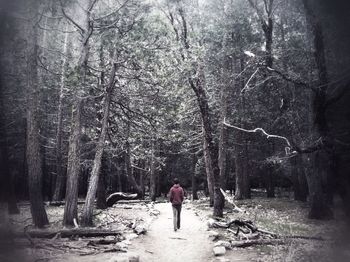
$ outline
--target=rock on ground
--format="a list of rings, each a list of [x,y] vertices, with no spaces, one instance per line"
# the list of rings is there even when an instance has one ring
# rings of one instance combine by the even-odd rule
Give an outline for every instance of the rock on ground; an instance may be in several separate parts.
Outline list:
[[[225,254],[226,252],[226,248],[222,246],[217,246],[213,248],[213,252],[215,256],[220,256]]]

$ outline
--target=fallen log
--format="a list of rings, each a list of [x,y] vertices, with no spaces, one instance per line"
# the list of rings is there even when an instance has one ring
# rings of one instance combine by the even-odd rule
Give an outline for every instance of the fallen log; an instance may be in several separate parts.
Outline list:
[[[227,224],[228,228],[232,226],[233,225],[235,225],[239,227],[245,227],[251,230],[253,233],[257,231],[258,229],[253,223],[252,221],[246,220],[233,220],[231,221]]]
[[[52,201],[50,202],[45,202],[45,205],[54,206],[61,206],[65,205],[65,201]],[[76,203],[79,205],[81,205],[85,203],[85,201],[81,200],[80,200]]]
[[[101,239],[97,240],[90,240],[87,244],[87,246],[91,246],[104,245],[108,245],[115,244],[119,242],[120,242],[120,240],[104,239]]]
[[[152,201],[150,200],[137,199],[135,200],[120,200],[119,199],[118,204],[136,204],[149,203]]]
[[[106,229],[88,228],[74,228],[70,229],[33,229],[27,230],[24,232],[13,232],[13,236],[19,238],[27,237],[34,238],[53,238],[58,236],[62,238],[66,238],[74,236],[83,237],[97,237],[112,236],[116,236],[121,235],[120,231]]]
[[[134,200],[138,198],[139,197],[138,194],[131,194],[120,192],[115,192],[117,193],[112,193],[112,194],[108,196],[106,200],[107,204],[108,207],[112,207],[115,203],[121,200]]]
[[[260,239],[256,240],[252,240],[236,241],[232,241],[231,244],[231,248],[240,247],[238,248],[243,248],[255,245],[279,245],[284,244],[289,241],[279,239]]]

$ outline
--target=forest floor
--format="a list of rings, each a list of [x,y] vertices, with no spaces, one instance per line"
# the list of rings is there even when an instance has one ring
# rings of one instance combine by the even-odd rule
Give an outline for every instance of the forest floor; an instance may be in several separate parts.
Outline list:
[[[95,223],[97,227],[120,231],[123,236],[113,237],[104,237],[105,240],[117,240],[116,244],[106,245],[92,243],[103,238],[73,238],[31,239],[23,239],[17,243],[20,247],[5,253],[0,254],[0,261],[19,261],[23,262],[36,261],[101,261],[112,262],[127,261],[127,257],[139,257],[141,262],[161,261],[159,262],[186,261],[192,262],[231,261],[312,261],[323,262],[330,261],[341,262],[350,261],[350,248],[348,239],[342,236],[348,236],[341,211],[336,211],[335,219],[327,221],[318,221],[307,219],[308,204],[293,201],[287,198],[268,199],[255,196],[252,200],[236,201],[237,205],[246,211],[241,213],[234,213],[228,203],[225,209],[225,219],[252,220],[259,228],[282,235],[294,235],[322,237],[329,241],[294,239],[283,245],[263,245],[227,250],[225,255],[217,257],[213,256],[213,247],[218,240],[230,240],[232,234],[225,229],[217,228],[208,228],[208,222],[212,216],[212,209],[208,204],[207,199],[192,201],[186,200],[183,206],[181,229],[174,233],[172,225],[172,210],[169,203],[147,203],[117,204],[106,210],[97,210],[95,214]],[[22,231],[31,224],[29,206],[25,203],[20,204],[21,214],[9,217],[16,231]],[[47,206],[47,210],[51,224],[50,228],[62,228],[63,206],[59,207]],[[144,228],[148,231],[143,234],[135,234],[137,227]],[[210,236],[214,230],[220,237],[214,241]]]

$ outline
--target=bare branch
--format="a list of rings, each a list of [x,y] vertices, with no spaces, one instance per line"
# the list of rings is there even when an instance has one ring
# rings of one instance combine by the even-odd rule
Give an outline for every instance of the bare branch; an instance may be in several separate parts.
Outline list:
[[[298,79],[294,79],[290,77],[290,76],[275,69],[268,67],[266,67],[268,71],[274,73],[278,75],[283,79],[288,82],[290,82],[294,84],[308,88],[309,88],[314,91],[316,91],[315,88],[314,88],[308,84]]]
[[[233,128],[237,130],[249,133],[256,133],[260,132],[264,135],[265,135],[267,139],[273,138],[280,139],[284,140],[290,149],[292,147],[290,141],[285,137],[277,135],[268,134],[265,130],[261,128],[257,128],[250,130],[235,126],[228,124],[224,118],[223,124],[228,127]]]
[[[88,9],[88,12],[91,12],[98,0],[93,0],[93,1]]]
[[[259,69],[258,67],[248,80],[246,84],[242,90],[241,91],[242,94],[247,88],[248,90],[249,84],[255,75],[258,73]]]
[[[96,21],[100,21],[119,12],[130,0],[125,0],[127,1],[123,1],[125,2],[123,3],[117,8],[111,12],[101,17],[94,19]]]
[[[67,14],[64,9],[62,2],[62,0],[58,0],[60,1],[61,9],[62,13],[65,17],[67,19],[79,30],[81,34],[84,34],[85,30],[76,22],[68,15]]]

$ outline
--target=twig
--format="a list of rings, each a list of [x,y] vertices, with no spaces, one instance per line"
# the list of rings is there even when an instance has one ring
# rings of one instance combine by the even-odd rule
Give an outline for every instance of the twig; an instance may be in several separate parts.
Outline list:
[[[254,76],[258,73],[259,69],[258,67],[248,80],[246,84],[242,90],[241,91],[242,94],[246,89],[248,89],[250,81],[252,80]]]
[[[171,239],[183,240],[187,240],[187,239],[179,237],[168,237]]]
[[[275,69],[268,67],[266,67],[269,72],[272,72],[278,75],[283,79],[288,82],[290,82],[294,84],[308,88],[309,88],[314,91],[316,90],[310,86],[310,85],[306,83],[301,81],[301,80],[291,78],[290,76],[283,73]]]
[[[60,0],[61,10],[63,15],[78,29],[79,29],[80,33],[83,34],[85,33],[85,30],[76,22],[69,16],[66,13],[63,6],[62,1],[63,0]]]

